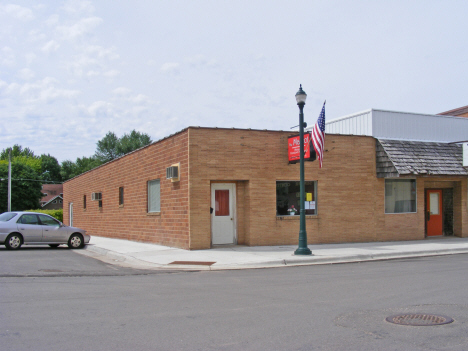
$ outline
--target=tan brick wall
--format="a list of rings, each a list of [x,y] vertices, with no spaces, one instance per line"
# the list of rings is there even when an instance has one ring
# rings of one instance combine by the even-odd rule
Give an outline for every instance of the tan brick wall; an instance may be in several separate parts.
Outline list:
[[[293,133],[286,132],[192,128],[190,132],[190,167],[191,249],[210,248],[211,237],[210,200],[210,182],[227,181],[237,181],[238,244],[251,245],[273,245],[298,244],[299,216],[276,217],[276,180],[299,180],[299,164],[289,165],[287,159],[287,137]],[[375,153],[375,140],[371,137],[335,135],[329,134],[326,138],[323,168],[319,169],[318,162],[305,162],[305,179],[318,181],[318,216],[306,216],[306,223],[309,243],[361,242],[369,241],[416,240],[425,238],[424,189],[430,187],[454,187],[454,201],[459,205],[454,205],[456,235],[467,235],[466,178],[435,177],[431,178],[417,177],[417,213],[385,214],[385,180],[376,178]]]
[[[73,225],[87,230],[89,234],[139,241],[158,243],[164,245],[185,248],[189,248],[188,197],[188,129],[180,133],[116,160],[64,183],[64,220],[67,224],[69,220],[69,203],[73,202],[74,210]],[[147,181],[160,178],[161,196],[161,211],[158,215],[147,214]],[[180,182],[172,182],[166,179],[166,168],[180,161]],[[98,201],[91,201],[91,192],[102,192],[103,202],[102,210],[98,206]],[[124,187],[124,205],[119,207],[119,187]],[[83,210],[83,195],[87,196],[87,208]]]
[[[276,180],[299,180],[299,164],[289,165],[287,158],[287,138],[294,133],[287,132],[211,129],[190,129],[190,178],[191,226],[191,248],[208,248],[211,241],[211,221],[209,213],[210,201],[210,181],[237,181],[238,217],[238,242],[250,245],[269,245],[296,244],[298,240],[299,224],[299,216],[276,217]],[[374,220],[376,179],[375,174],[375,142],[374,138],[327,135],[323,169],[318,169],[318,162],[307,162],[305,168],[305,179],[318,181],[318,216],[307,216],[307,228],[309,243],[360,241],[369,241],[377,239]]]
[[[87,230],[91,234],[149,242],[190,249],[206,249],[211,247],[211,184],[215,182],[234,182],[236,186],[237,238],[240,245],[294,245],[298,244],[299,216],[276,217],[276,182],[280,180],[299,181],[299,164],[289,164],[287,158],[287,141],[289,132],[206,128],[191,128],[78,177],[64,184],[64,220],[68,221],[68,204],[74,202],[74,224]],[[460,177],[417,177],[417,212],[408,214],[384,214],[385,180],[376,178],[375,141],[372,137],[327,134],[323,167],[319,169],[318,161],[305,163],[305,179],[317,181],[317,215],[305,217],[309,244],[423,239],[425,235],[424,196],[425,188],[454,188],[454,230],[456,235],[468,237],[467,179]],[[161,214],[147,215],[147,180],[161,178]],[[181,183],[172,183],[164,178],[166,167],[181,162]],[[103,210],[98,209],[98,202],[91,202],[91,192],[103,192]],[[125,190],[125,203],[123,207],[118,206],[118,189],[121,185]],[[87,195],[87,209],[83,210],[83,194]]]

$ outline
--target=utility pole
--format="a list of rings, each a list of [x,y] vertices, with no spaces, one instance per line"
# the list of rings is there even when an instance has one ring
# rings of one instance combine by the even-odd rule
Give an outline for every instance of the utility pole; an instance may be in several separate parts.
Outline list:
[[[9,154],[9,159],[8,176],[8,212],[11,212],[11,149],[10,147]]]

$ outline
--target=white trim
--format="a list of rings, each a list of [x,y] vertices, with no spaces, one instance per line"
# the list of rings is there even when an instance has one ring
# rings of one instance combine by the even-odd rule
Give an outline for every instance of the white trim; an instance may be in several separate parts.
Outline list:
[[[55,199],[60,198],[63,202],[63,198],[59,195],[56,196],[47,202],[40,206],[43,207],[50,203]]]

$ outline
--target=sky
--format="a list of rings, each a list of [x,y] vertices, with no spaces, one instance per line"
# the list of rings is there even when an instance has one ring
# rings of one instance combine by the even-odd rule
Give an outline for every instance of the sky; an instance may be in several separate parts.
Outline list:
[[[330,120],[371,108],[433,114],[468,105],[468,28],[466,19],[468,1],[436,0],[337,1],[329,0],[234,0],[181,0],[20,1],[0,1],[0,150],[18,144],[34,151],[36,155],[49,154],[61,161],[94,155],[97,142],[111,130],[119,136],[134,130],[149,134],[154,141],[191,126],[288,130],[298,124],[298,109],[294,96],[301,84],[308,95],[304,112],[309,127],[314,124],[326,99],[326,120]]]

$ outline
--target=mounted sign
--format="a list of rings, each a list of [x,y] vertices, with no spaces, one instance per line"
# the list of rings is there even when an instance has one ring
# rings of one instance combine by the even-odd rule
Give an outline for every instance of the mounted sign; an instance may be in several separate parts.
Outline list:
[[[288,137],[288,157],[289,163],[295,163],[300,162],[300,135],[296,135],[294,136]],[[316,160],[316,153],[311,143],[311,133],[304,133],[304,161],[312,161]]]

